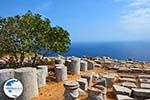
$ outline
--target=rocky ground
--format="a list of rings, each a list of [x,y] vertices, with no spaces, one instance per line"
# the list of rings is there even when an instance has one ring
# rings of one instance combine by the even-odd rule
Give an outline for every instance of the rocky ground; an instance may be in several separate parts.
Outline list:
[[[141,82],[138,75],[143,75],[147,74],[148,75],[150,71],[149,68],[149,63],[145,64],[146,63],[136,62],[122,62],[122,61],[118,63],[118,61],[114,62],[110,61],[104,61],[104,63],[100,63],[99,61],[95,60],[95,65],[94,69],[83,72],[81,71],[80,75],[74,75],[68,74],[68,80],[76,80],[82,77],[80,76],[83,75],[87,73],[91,73],[94,72],[97,74],[104,74],[111,73],[115,78],[114,85],[118,85],[117,86],[113,86],[111,83],[109,87],[107,87],[107,100],[115,100],[116,98],[116,95],[114,94],[123,94],[127,92],[126,96],[127,95],[128,95],[128,89],[126,91],[126,87],[130,89],[133,87],[138,88],[142,88]],[[39,89],[39,97],[36,97],[32,99],[34,100],[63,100],[64,98],[64,82],[56,82],[55,76],[54,73],[49,73],[49,77],[47,79],[47,85]],[[86,92],[80,96],[79,99],[82,100],[87,100],[88,96],[88,91],[84,91]],[[146,84],[143,84],[143,88],[147,87],[149,91],[150,89],[150,81],[147,85],[147,81]],[[129,100],[133,100],[129,96],[127,97],[122,97],[122,95],[118,95],[117,97],[120,98],[129,98]],[[97,65],[98,63],[98,66],[96,66]],[[129,92],[131,92],[130,90]],[[144,100],[143,98],[142,100]],[[130,93],[129,94],[130,96]]]

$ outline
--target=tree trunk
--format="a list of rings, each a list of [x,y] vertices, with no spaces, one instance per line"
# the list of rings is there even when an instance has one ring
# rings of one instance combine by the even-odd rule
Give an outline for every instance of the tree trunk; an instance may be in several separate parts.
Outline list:
[[[34,66],[37,56],[37,54],[36,52],[31,66]]]
[[[19,67],[24,67],[22,65],[25,58],[24,53],[25,52],[21,53],[20,58]]]

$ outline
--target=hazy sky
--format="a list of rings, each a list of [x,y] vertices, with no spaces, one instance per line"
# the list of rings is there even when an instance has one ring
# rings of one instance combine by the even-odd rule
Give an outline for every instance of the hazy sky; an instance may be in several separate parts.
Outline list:
[[[48,17],[51,21],[53,26],[58,25],[60,25],[70,32],[72,42],[88,42],[109,41],[120,41],[141,40],[150,40],[150,0],[0,0],[1,4],[0,9],[0,16],[4,17],[17,15],[18,14],[23,14],[29,10],[30,10],[35,13],[39,13],[44,17]]]

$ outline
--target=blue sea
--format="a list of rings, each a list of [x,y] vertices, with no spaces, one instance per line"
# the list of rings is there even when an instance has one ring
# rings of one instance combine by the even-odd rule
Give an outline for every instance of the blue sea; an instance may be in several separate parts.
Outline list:
[[[86,56],[91,56],[93,57],[98,56],[103,57],[101,56],[106,56],[116,59],[120,59],[125,60],[129,58],[136,60],[146,61],[150,61],[150,42],[144,41],[134,41],[130,42],[107,42],[91,43],[73,43],[71,44],[69,52],[64,55],[67,56],[77,56],[81,57]]]

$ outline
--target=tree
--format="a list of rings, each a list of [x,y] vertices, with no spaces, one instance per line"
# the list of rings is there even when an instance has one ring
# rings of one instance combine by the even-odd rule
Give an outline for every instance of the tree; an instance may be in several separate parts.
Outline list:
[[[50,23],[50,20],[46,18],[42,19],[40,14],[34,14],[30,11],[27,12],[27,13],[21,16],[18,15],[14,17],[2,18],[0,16],[0,56],[8,55],[14,57],[17,65],[15,66],[22,66],[22,62],[23,63],[26,56],[30,54],[34,54],[34,57],[33,66],[35,62],[38,54],[40,54],[44,56],[48,53],[48,51],[59,53],[63,53],[68,51],[69,49],[70,42],[69,33],[61,27],[60,26],[52,27]],[[41,53],[44,49],[45,53]]]

